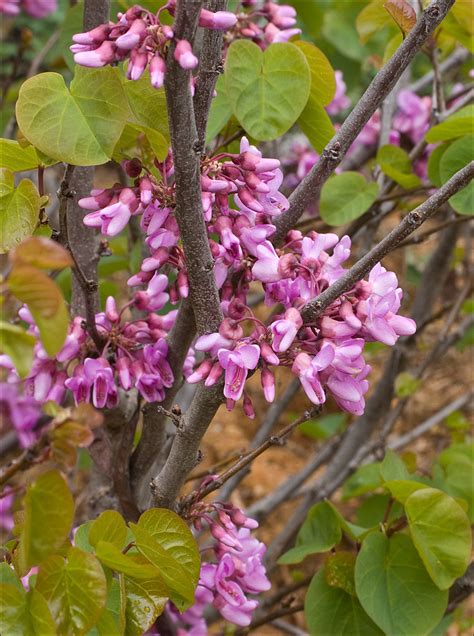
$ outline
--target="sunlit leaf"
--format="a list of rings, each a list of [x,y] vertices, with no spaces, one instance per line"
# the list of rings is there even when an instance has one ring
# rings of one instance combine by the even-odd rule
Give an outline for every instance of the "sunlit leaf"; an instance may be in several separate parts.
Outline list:
[[[226,60],[225,75],[226,94],[235,116],[248,134],[258,140],[271,140],[280,136],[292,126],[300,115],[308,100],[311,84],[311,76],[309,66],[303,53],[291,43],[271,44],[264,52],[254,43],[246,40],[238,40],[233,42],[228,51]]]
[[[129,115],[128,105],[117,69],[108,66],[94,69],[76,66],[75,75],[69,90],[65,85],[63,77],[56,73],[43,73],[26,80],[21,87],[16,109],[18,123],[25,137],[37,148],[55,159],[77,165],[91,165],[102,164],[109,160]]]
[[[49,557],[41,566],[38,573],[36,588],[45,598],[51,610],[60,634],[67,634],[71,632],[78,634],[82,634],[88,630],[98,621],[105,606],[107,595],[107,587],[105,574],[100,563],[94,555],[73,547],[68,551],[66,558],[56,555]]]
[[[19,326],[0,321],[0,351],[8,355],[13,363],[20,377],[26,377],[30,372],[33,359],[33,350],[35,343],[35,338],[30,334],[28,334]]]
[[[401,186],[406,189],[412,189],[422,184],[419,177],[413,173],[411,162],[407,153],[402,149],[396,146],[390,145],[385,145],[380,148],[377,154],[377,160],[383,172]]]
[[[71,529],[74,511],[74,504],[72,496],[64,479],[58,471],[50,471],[39,476],[37,480],[28,487],[24,501],[24,507],[25,511],[20,540],[18,561],[21,573],[25,574],[31,567],[41,563],[64,543]]]
[[[40,197],[36,187],[30,179],[22,179],[15,188],[13,173],[1,167],[0,172],[0,253],[4,253],[15,247],[26,237],[32,234],[38,222],[40,207]]]

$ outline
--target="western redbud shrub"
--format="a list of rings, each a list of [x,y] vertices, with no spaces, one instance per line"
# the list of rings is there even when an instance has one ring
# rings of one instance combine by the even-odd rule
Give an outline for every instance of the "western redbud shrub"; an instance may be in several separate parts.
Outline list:
[[[472,587],[470,524],[472,517],[472,461],[465,410],[473,394],[459,395],[405,433],[395,427],[432,366],[455,347],[461,350],[469,343],[469,255],[462,255],[451,272],[452,294],[446,302],[446,282],[460,229],[472,211],[472,148],[466,44],[472,27],[462,4],[437,0],[418,13],[408,1],[369,2],[346,12],[333,3],[303,11],[267,0],[223,1],[169,0],[135,4],[86,1],[70,8],[57,34],[22,75],[24,38],[14,58],[3,102],[16,101],[2,144],[2,252],[8,254],[1,292],[8,319],[0,323],[2,336],[0,408],[6,422],[4,466],[0,469],[0,524],[6,535],[0,567],[0,631],[5,634],[244,634],[267,625],[288,634],[290,615],[311,634],[441,634]],[[290,472],[274,490],[254,501],[233,494],[254,460],[272,446],[284,445],[294,429],[319,443],[300,472]],[[221,404],[261,425],[249,449],[200,470],[202,440]],[[456,433],[427,466],[395,453],[443,421]],[[403,287],[412,288],[392,251],[434,239],[438,242],[403,310]],[[23,10],[31,17],[55,19],[56,2],[0,2],[0,10],[10,21]],[[359,61],[365,92],[352,81],[348,68],[334,70],[323,50],[333,59]],[[66,65],[38,74],[57,38]],[[273,530],[268,517],[284,503],[290,511],[285,528]],[[287,408],[297,393],[307,409],[294,417]],[[441,324],[439,337],[423,340],[433,324]],[[107,174],[93,182],[95,166],[107,165]],[[391,346],[383,370],[377,354]],[[323,51],[308,40],[319,32]],[[356,513],[343,502],[359,497]],[[206,443],[218,446],[211,430]],[[413,234],[427,220],[430,228]]]

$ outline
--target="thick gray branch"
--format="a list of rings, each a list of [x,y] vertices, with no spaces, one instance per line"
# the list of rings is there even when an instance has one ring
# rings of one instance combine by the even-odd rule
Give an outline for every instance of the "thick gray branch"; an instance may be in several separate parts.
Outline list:
[[[216,82],[219,74],[223,72],[223,66],[221,57],[223,40],[223,31],[211,29],[204,29],[202,49],[200,55],[200,64],[198,74],[196,78],[194,100],[194,107],[199,149],[202,153],[205,143],[207,122]],[[226,9],[227,5],[227,0],[208,0],[206,7],[211,11],[222,11]]]
[[[190,72],[182,69],[173,57],[174,47],[172,45],[168,58],[165,86],[169,118],[170,131],[175,170],[176,194],[176,206],[175,213],[181,236],[190,285],[190,295],[196,322],[197,329],[200,334],[217,330],[222,318],[214,274],[214,264],[209,245],[201,200],[200,169],[200,159],[198,139],[192,99],[189,86]],[[177,39],[193,40],[199,13],[202,3],[198,0],[188,0],[178,3],[174,28]]]
[[[310,172],[291,195],[289,210],[277,219],[277,231],[273,239],[276,243],[281,242],[303,213],[308,205],[317,198],[321,187],[342,160],[345,154],[364,126],[395,85],[402,74],[419,50],[443,19],[455,0],[436,0],[422,14],[416,25],[389,61],[377,74],[358,103],[343,124],[338,132],[324,150],[319,160]]]

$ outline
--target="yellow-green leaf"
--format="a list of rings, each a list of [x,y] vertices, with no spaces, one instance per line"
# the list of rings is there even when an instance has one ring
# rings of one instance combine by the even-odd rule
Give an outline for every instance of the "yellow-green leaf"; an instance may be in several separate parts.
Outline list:
[[[36,588],[44,597],[48,603],[58,628],[59,634],[68,634],[72,633],[82,635],[97,623],[105,607],[107,596],[107,587],[105,574],[100,563],[94,555],[73,547],[68,550],[66,558],[56,555],[50,556],[41,566],[38,573]]]
[[[33,360],[33,351],[35,339],[32,335],[27,333],[19,326],[0,321],[0,351],[8,355],[12,361],[20,377],[26,377],[30,371]]]
[[[41,563],[64,543],[70,531],[73,519],[74,509],[73,498],[65,481],[58,471],[50,471],[38,477],[36,481],[28,487],[24,502],[24,517],[20,539],[18,564],[22,575],[26,573],[30,568]]]
[[[69,90],[66,86],[63,77],[56,73],[43,73],[26,80],[21,87],[16,109],[18,123],[25,137],[38,149],[55,159],[77,165],[90,165],[103,164],[111,158],[116,143],[120,136],[129,115],[128,105],[117,69],[110,67],[91,69],[78,66]]]
[[[40,207],[40,197],[36,187],[30,179],[22,179],[15,189],[13,173],[1,167],[0,172],[0,253],[4,253],[15,247],[26,237],[32,234],[38,222]]]

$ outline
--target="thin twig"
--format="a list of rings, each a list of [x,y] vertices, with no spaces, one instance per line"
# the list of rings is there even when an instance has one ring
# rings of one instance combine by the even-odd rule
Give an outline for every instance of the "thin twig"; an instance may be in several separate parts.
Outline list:
[[[235,633],[234,631],[235,636],[243,636],[254,630],[279,618],[301,612],[305,609],[303,604],[299,604],[297,605],[288,607],[284,607],[269,614],[259,619],[254,621],[247,627],[238,629]]]
[[[393,230],[377,245],[325,291],[314,300],[307,303],[303,308],[302,315],[305,320],[313,320],[321,315],[326,308],[340,296],[348,291],[370,271],[373,266],[402,242],[406,237],[410,235],[438,210],[449,198],[462,189],[471,181],[474,175],[474,161],[457,173],[432,196],[414,210],[404,217],[401,223]]]
[[[437,0],[428,6],[410,33],[389,61],[378,73],[337,133],[323,151],[319,160],[291,195],[289,210],[277,219],[277,231],[273,238],[274,243],[281,242],[303,213],[310,202],[316,199],[322,186],[342,160],[345,154],[364,126],[395,85],[416,54],[443,19],[453,4],[455,0]]]
[[[216,478],[204,488],[194,492],[184,498],[180,507],[184,507],[190,503],[200,500],[221,487],[226,481],[242,470],[251,463],[259,456],[270,447],[278,445],[283,445],[290,434],[296,427],[310,419],[320,412],[321,408],[318,406],[306,411],[301,416],[285,426],[278,434],[271,436],[256,448],[243,455],[237,462]]]

